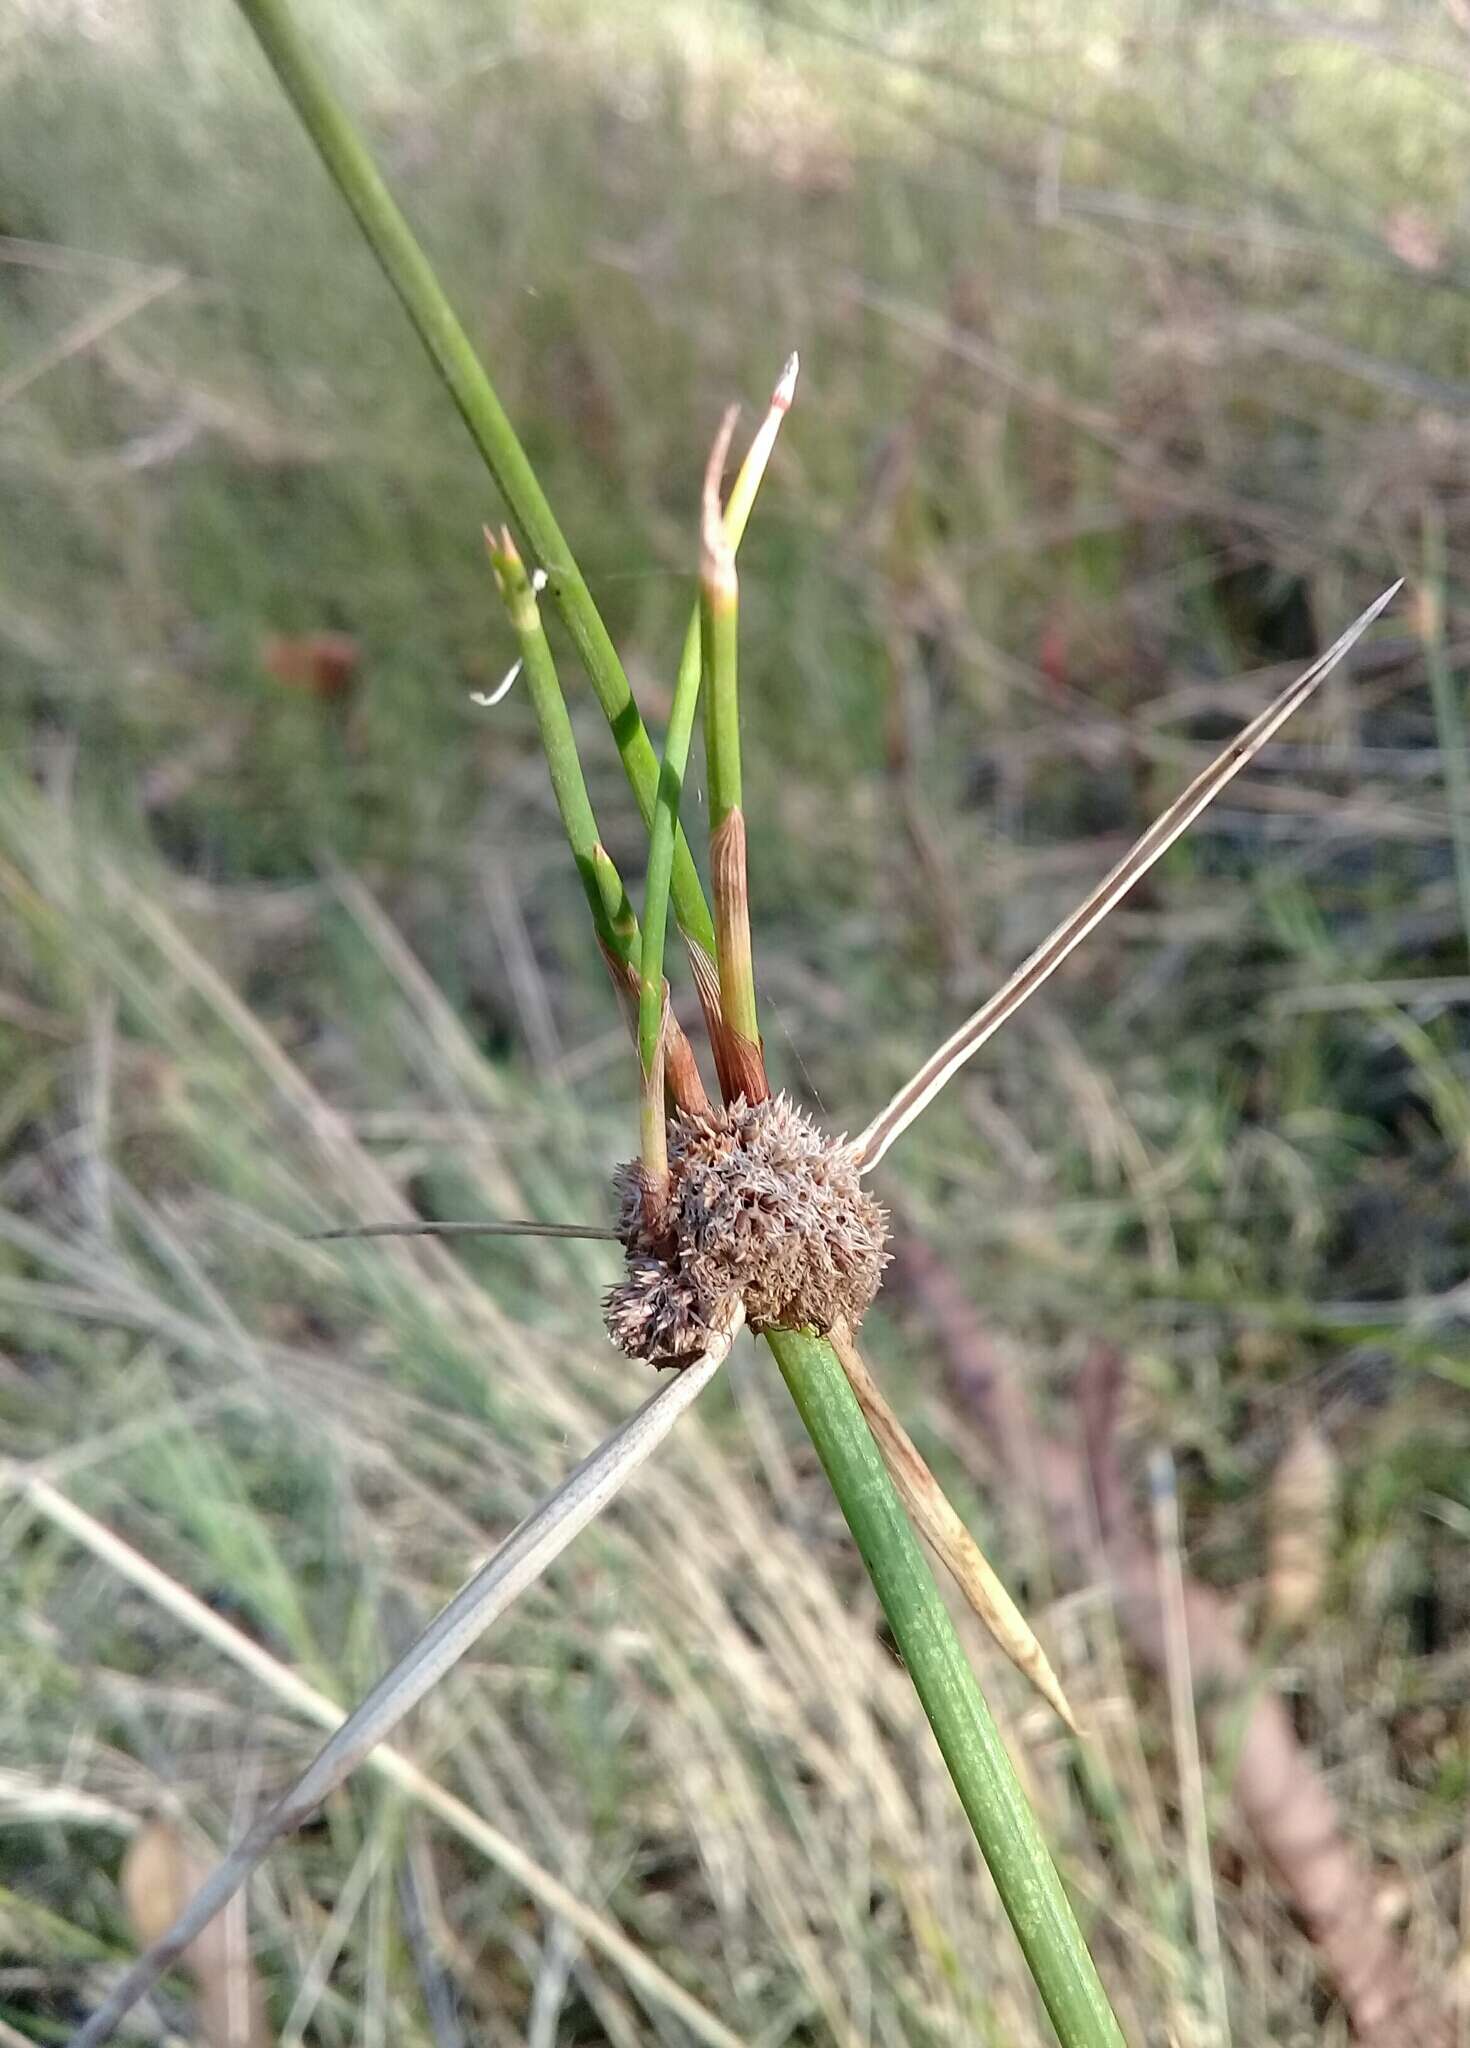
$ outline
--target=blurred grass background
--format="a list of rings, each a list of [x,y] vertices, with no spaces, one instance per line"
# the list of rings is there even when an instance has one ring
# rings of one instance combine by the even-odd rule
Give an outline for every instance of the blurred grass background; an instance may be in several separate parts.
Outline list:
[[[1382,634],[897,1152],[882,1193],[958,1277],[1063,1431],[1078,1358],[1105,1337],[1133,1362],[1129,1442],[1173,1449],[1191,1569],[1255,1612],[1268,1550],[1271,1472],[1304,1417],[1330,1441],[1340,1480],[1316,1613],[1276,1671],[1426,1975],[1454,1973],[1466,1939],[1467,1654],[1470,845],[1463,744],[1470,413],[1469,23],[1458,5],[1251,6],[1142,0],[960,7],[391,3],[301,9],[487,359],[658,728],[690,599],[698,476],[714,419],[732,393],[757,412],[789,347],[803,352],[802,389],[742,555],[742,659],[757,947],[773,1068],[836,1129],[854,1128],[1237,724],[1395,574],[1411,585]],[[304,1247],[294,1233],[406,1197],[427,1213],[600,1217],[610,1163],[634,1148],[634,1065],[594,956],[523,700],[476,709],[511,657],[478,535],[497,507],[460,428],[231,7],[25,0],[0,34],[0,1391],[5,1445],[334,1697],[360,1690],[474,1560],[643,1388],[600,1338],[597,1246]],[[739,2032],[757,2042],[1040,2041],[1042,2023],[799,1432],[749,1349],[666,1457],[416,1721],[413,1751]],[[297,1720],[15,1497],[0,1501],[0,2021],[28,2041],[60,2040],[131,1943],[116,1866],[141,1816],[184,1814],[217,1840],[306,1753]],[[365,1784],[255,1887],[253,1934],[280,2039],[440,2042],[689,2039],[486,1859]],[[897,1296],[873,1316],[872,1347],[916,1432],[1046,1629],[1097,1741],[1084,1771],[972,1632],[1134,2040],[1209,2040],[1165,1701],[1120,1653],[1104,1601],[1055,1589],[1040,1533],[978,1477],[916,1313]],[[1210,1780],[1226,1982],[1240,2039],[1339,2039],[1342,2017]],[[599,716],[565,664],[604,833],[626,874],[641,872],[640,835]],[[312,659],[322,634],[349,636],[340,690]],[[179,1984],[151,2023],[191,2038]]]

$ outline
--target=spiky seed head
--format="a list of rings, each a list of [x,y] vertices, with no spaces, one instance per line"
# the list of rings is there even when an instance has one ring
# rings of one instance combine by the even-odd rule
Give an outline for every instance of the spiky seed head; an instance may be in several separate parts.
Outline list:
[[[685,1364],[704,1348],[709,1324],[725,1301],[738,1297],[752,1329],[807,1327],[826,1332],[841,1318],[855,1328],[876,1294],[886,1260],[887,1216],[862,1185],[849,1148],[831,1142],[813,1121],[782,1096],[750,1104],[742,1098],[702,1116],[675,1115],[668,1127],[669,1181],[666,1197],[650,1205],[644,1172],[636,1161],[620,1168],[615,1181],[619,1205],[618,1231],[627,1252],[628,1273],[607,1295],[607,1328],[620,1349],[658,1365]]]

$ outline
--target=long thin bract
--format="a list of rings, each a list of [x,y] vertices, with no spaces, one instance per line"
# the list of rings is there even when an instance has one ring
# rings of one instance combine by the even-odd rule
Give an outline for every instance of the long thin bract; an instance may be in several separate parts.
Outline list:
[[[1081,1732],[1064,1690],[1039,1641],[925,1461],[866,1364],[848,1327],[837,1325],[828,1337],[910,1518],[946,1566],[969,1605],[998,1646],[1075,1734]]]
[[[1030,998],[1267,743],[1352,648],[1401,588],[1402,578],[1370,605],[1312,666],[1250,723],[1147,831],[1080,906],[1042,942],[994,996],[950,1036],[852,1143],[862,1169],[872,1169],[968,1060]]]
[[[435,1221],[395,1222],[342,1226],[305,1234],[307,1242],[329,1242],[360,1238],[404,1237],[499,1236],[608,1241],[616,1241],[618,1233],[609,1227],[571,1223],[549,1223],[520,1219]]]
[[[147,1949],[73,2038],[70,2048],[98,2048],[247,1880],[277,1841],[298,1827],[396,1727],[494,1622],[538,1579],[573,1538],[597,1516],[655,1450],[720,1369],[744,1317],[737,1303],[712,1327],[709,1348],[675,1378],[662,1386],[560,1484],[430,1623],[410,1649],[333,1734],[295,1784],[259,1818],[209,1876],[164,1936]]]

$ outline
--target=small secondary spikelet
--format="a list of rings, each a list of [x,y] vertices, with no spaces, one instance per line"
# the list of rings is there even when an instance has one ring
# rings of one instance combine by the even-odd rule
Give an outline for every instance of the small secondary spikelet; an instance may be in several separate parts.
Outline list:
[[[628,1256],[627,1273],[606,1296],[607,1331],[621,1350],[660,1366],[684,1365],[706,1346],[708,1326],[722,1303],[737,1297],[753,1330],[807,1327],[826,1333],[840,1318],[855,1328],[876,1294],[886,1257],[887,1215],[863,1187],[849,1147],[831,1142],[809,1117],[782,1096],[752,1104],[739,1097],[725,1109],[671,1118],[668,1130],[669,1183],[656,1195],[637,1161],[622,1166],[614,1179],[619,1203],[618,1231]]]

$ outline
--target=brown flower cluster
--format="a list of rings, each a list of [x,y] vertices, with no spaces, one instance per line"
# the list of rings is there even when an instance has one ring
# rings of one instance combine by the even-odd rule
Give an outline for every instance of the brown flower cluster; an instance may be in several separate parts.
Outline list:
[[[856,1326],[877,1292],[886,1256],[887,1215],[865,1190],[849,1151],[827,1139],[815,1123],[783,1096],[749,1105],[743,1098],[703,1116],[678,1115],[669,1122],[669,1186],[661,1195],[650,1188],[640,1163],[632,1162],[618,1170],[619,1232],[627,1253],[627,1273],[606,1297],[606,1323],[613,1341],[627,1353],[663,1367],[686,1364],[706,1347],[710,1322],[724,1301],[740,1298],[751,1329],[810,1327],[825,1332],[841,1317]]]

